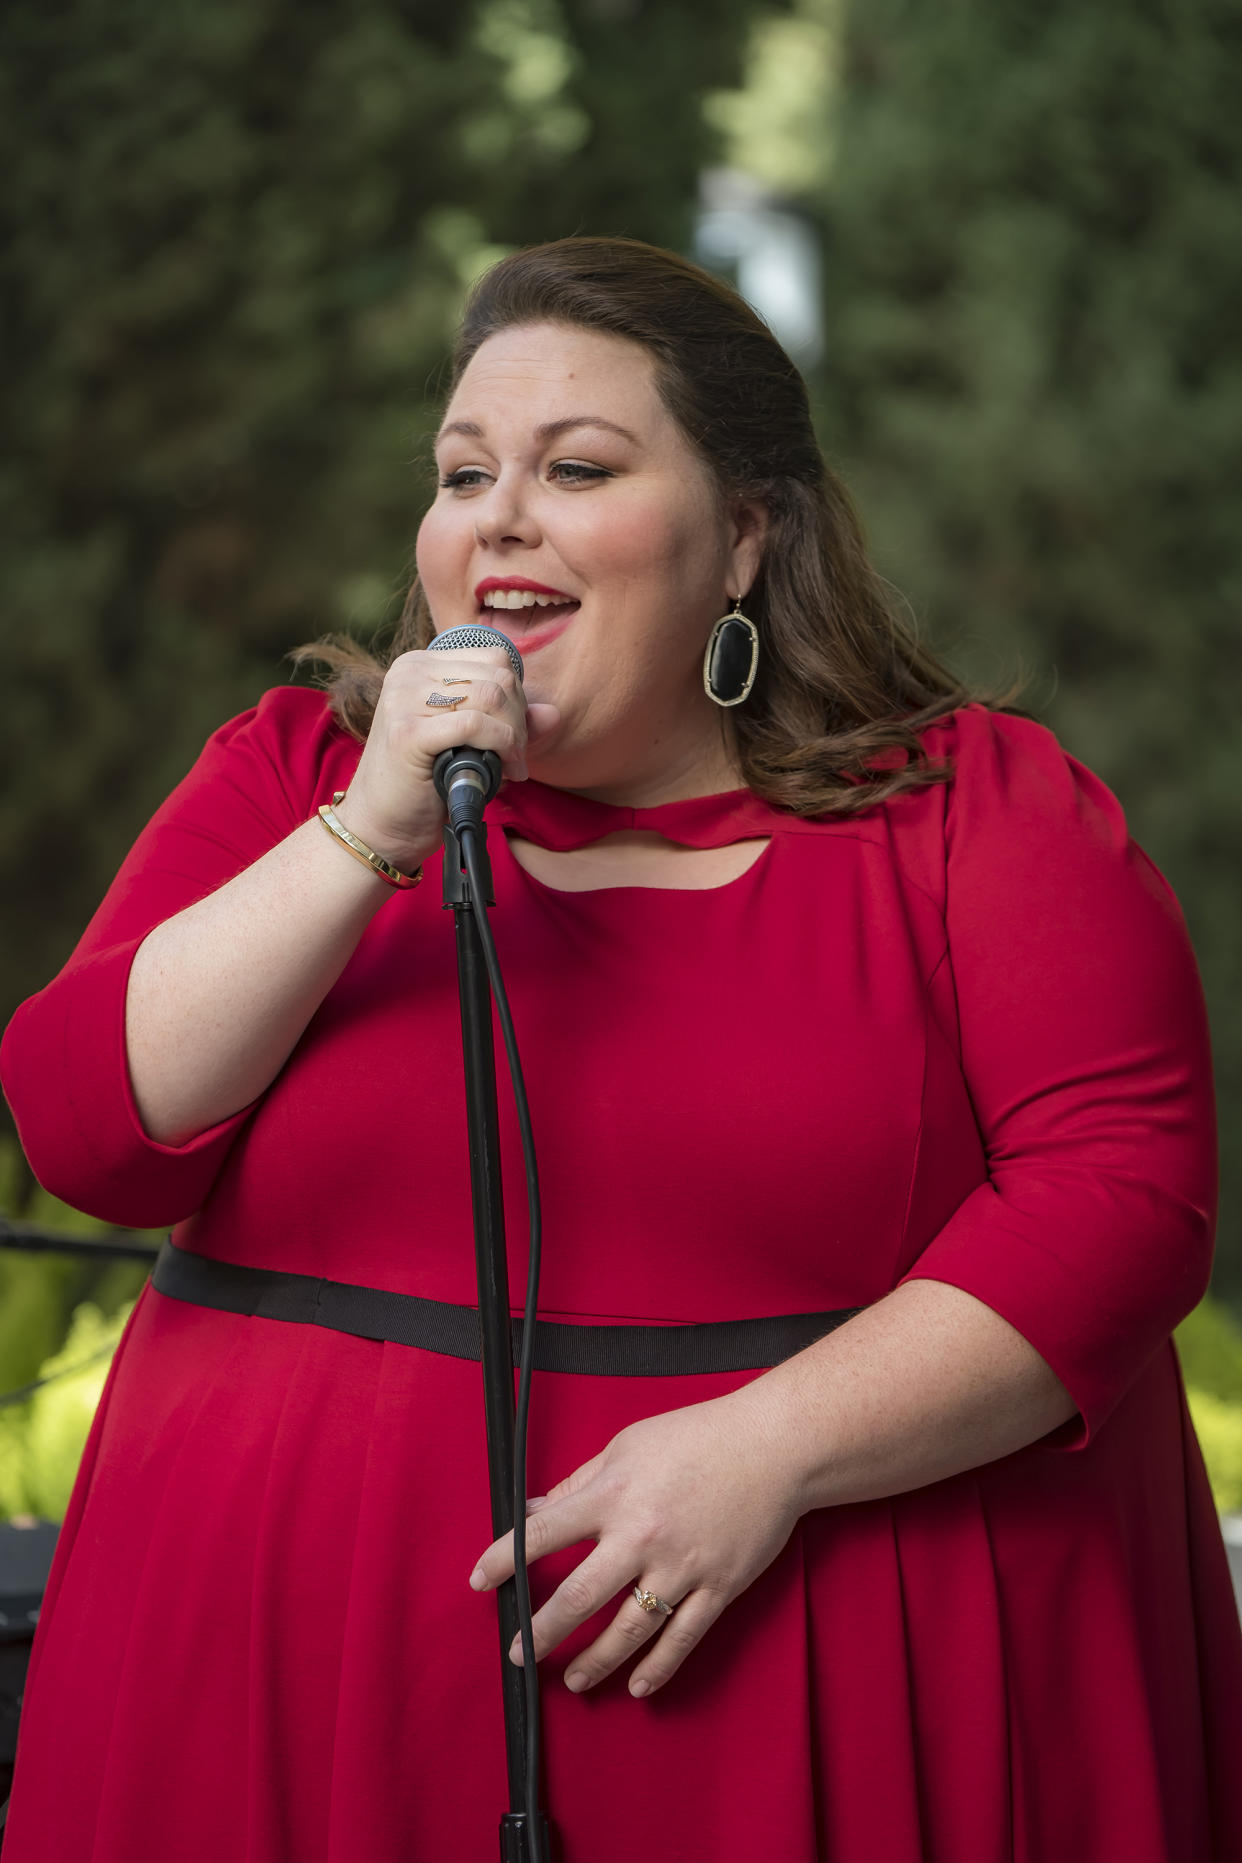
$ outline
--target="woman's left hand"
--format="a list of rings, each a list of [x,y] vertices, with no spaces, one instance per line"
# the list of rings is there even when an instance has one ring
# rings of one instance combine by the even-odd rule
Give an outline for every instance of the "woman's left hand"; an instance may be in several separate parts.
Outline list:
[[[598,1683],[646,1644],[652,1645],[630,1679],[630,1695],[646,1696],[667,1682],[724,1609],[770,1564],[785,1544],[801,1511],[780,1434],[747,1388],[728,1396],[639,1421],[623,1430],[603,1450],[532,1506],[525,1532],[528,1562],[591,1538],[598,1542],[533,1618],[536,1659],[540,1659],[620,1592],[625,1594],[611,1623],[570,1665],[565,1684],[577,1693]],[[511,1532],[489,1547],[469,1581],[476,1590],[492,1589],[514,1573]],[[676,1608],[672,1616],[642,1609],[632,1594],[635,1584]],[[520,1643],[509,1654],[521,1662]]]

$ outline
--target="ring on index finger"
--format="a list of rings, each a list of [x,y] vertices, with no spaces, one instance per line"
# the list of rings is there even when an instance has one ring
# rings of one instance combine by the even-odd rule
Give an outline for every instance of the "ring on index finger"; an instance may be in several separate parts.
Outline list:
[[[447,686],[452,685],[468,685],[474,682],[471,679],[462,677],[443,677],[441,683]]]
[[[646,1588],[637,1583],[632,1590],[636,1602],[643,1611],[648,1613],[657,1612],[664,1618],[672,1615],[676,1607]]]
[[[426,700],[426,708],[439,709],[453,709],[466,702],[467,695],[463,693],[450,696],[438,691],[431,691]]]

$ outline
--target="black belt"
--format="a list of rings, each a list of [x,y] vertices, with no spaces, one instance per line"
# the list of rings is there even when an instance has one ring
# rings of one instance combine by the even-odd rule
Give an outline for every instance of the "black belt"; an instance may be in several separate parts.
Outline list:
[[[182,1250],[167,1240],[157,1259],[152,1278],[156,1290],[181,1301],[244,1315],[324,1327],[362,1338],[397,1343],[476,1362],[482,1360],[478,1309],[363,1286],[221,1261]],[[773,1366],[821,1338],[861,1310],[857,1309],[678,1325],[586,1325],[537,1320],[533,1359],[537,1370],[606,1376],[670,1376],[761,1369]],[[521,1352],[523,1321],[510,1321],[514,1364]]]

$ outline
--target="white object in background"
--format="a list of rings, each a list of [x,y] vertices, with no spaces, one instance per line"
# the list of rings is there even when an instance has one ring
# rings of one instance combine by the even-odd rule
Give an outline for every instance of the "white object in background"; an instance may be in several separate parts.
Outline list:
[[[700,184],[700,206],[694,233],[694,256],[704,265],[733,279],[740,293],[764,319],[797,364],[812,367],[823,354],[820,251],[815,233],[805,220],[780,204],[752,177],[732,168],[706,170]]]

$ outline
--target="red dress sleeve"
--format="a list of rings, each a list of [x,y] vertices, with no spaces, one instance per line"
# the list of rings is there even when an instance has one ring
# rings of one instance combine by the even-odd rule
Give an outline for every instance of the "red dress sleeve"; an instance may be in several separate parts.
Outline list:
[[[144,829],[64,969],[45,989],[18,1008],[0,1047],[0,1072],[26,1154],[40,1183],[67,1203],[113,1223],[153,1228],[179,1221],[200,1207],[242,1122],[245,1110],[176,1147],[154,1142],[143,1129],[133,1097],[126,1058],[124,1023],[128,977],[135,953],[151,929],[227,882],[308,818],[322,781],[325,752],[333,741],[348,748],[320,693],[290,688],[268,693],[257,707],[226,724],[208,741],[197,763]]]
[[[989,1178],[962,1203],[906,1276],[953,1283],[985,1302],[1021,1332],[1062,1380],[1083,1421],[1062,1443],[1080,1447],[1207,1286],[1216,1192],[1215,1118],[1206,1014],[1194,958],[1178,904],[1163,877],[1130,838],[1116,797],[1038,724],[970,707],[930,750],[950,753],[956,769],[946,810],[946,916],[959,1014],[962,1063],[985,1149]]]

